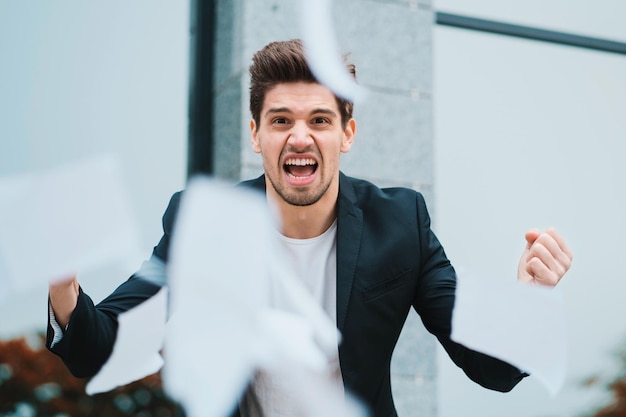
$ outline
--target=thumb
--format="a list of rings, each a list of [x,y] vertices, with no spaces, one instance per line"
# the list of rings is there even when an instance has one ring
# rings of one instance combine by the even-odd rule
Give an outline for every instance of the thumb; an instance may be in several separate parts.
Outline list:
[[[525,233],[525,238],[528,244],[527,247],[530,248],[530,247],[540,235],[542,233],[537,229],[531,229]]]

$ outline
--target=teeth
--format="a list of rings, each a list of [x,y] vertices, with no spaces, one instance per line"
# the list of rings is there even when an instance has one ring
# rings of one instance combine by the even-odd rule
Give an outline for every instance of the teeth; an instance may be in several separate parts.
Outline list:
[[[290,173],[287,173],[288,176],[292,178],[300,180],[310,178],[308,177],[312,177],[310,175],[304,176],[297,176]]]
[[[288,165],[304,166],[309,165],[314,165],[317,163],[312,159],[299,159],[291,158],[286,161],[285,164]]]

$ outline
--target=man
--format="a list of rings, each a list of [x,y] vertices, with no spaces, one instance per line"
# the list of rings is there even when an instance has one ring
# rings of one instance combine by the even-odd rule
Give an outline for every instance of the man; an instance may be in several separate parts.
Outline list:
[[[380,189],[368,182],[348,177],[339,171],[340,154],[349,151],[355,139],[356,123],[352,116],[352,103],[338,97],[314,78],[305,60],[302,44],[297,40],[269,44],[255,55],[251,69],[250,107],[253,119],[250,123],[252,149],[263,157],[264,175],[240,185],[264,191],[268,202],[280,214],[282,242],[285,253],[285,266],[304,283],[337,325],[343,337],[338,350],[340,378],[346,388],[365,401],[375,416],[396,416],[391,393],[389,367],[392,353],[410,308],[415,308],[428,330],[437,337],[452,359],[473,380],[487,388],[502,391],[510,391],[526,374],[509,364],[466,348],[450,340],[452,310],[454,303],[456,275],[432,230],[424,199],[418,192],[402,188]],[[164,282],[164,267],[168,258],[168,248],[180,195],[175,193],[163,218],[164,234],[151,257],[137,273],[97,306],[82,291],[75,278],[50,287],[50,322],[47,346],[61,357],[76,376],[94,376],[110,355],[115,339],[117,316],[153,295]],[[527,245],[519,263],[518,280],[555,286],[571,265],[572,254],[558,233],[552,229],[545,232],[531,231],[526,234]]]

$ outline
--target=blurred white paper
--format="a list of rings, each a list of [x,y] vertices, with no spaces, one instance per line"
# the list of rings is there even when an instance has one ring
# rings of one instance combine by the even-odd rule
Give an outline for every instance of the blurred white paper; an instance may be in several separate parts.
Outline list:
[[[268,350],[259,350],[259,365],[264,368],[273,369],[281,367],[286,363],[298,363],[305,364],[307,368],[322,372],[327,369],[327,358],[314,342],[315,338],[314,331],[311,323],[303,317],[276,309],[268,309],[261,312],[259,316],[260,334],[260,346]]]
[[[0,178],[0,260],[0,285],[5,292],[18,291],[47,286],[49,281],[65,278],[84,268],[89,268],[136,253],[139,240],[123,181],[119,162],[111,157],[101,157],[82,161],[45,172]]]
[[[169,394],[181,402],[190,416],[227,416],[246,386],[255,366],[257,332],[256,313],[268,305],[269,295],[267,264],[271,227],[271,218],[263,194],[196,177],[189,184],[182,197],[170,250],[168,268],[173,316],[168,331],[165,348],[164,384]]]
[[[125,385],[157,372],[163,365],[163,360],[159,352],[163,346],[167,313],[167,288],[163,287],[157,294],[134,308],[118,316],[118,328],[116,340],[111,356],[99,372],[89,382],[86,387],[87,394],[91,395],[112,390],[120,386]]]
[[[274,256],[270,256],[267,261],[270,268],[271,280],[271,294],[270,307],[277,309],[305,321],[315,344],[316,349],[326,357],[330,357],[337,354],[337,349],[340,339],[340,334],[334,323],[307,291],[301,282],[281,271],[279,260]],[[272,250],[272,255],[277,252]]]
[[[252,401],[244,401],[245,406],[253,410],[260,406],[260,412],[249,412],[253,417],[268,415],[315,417],[363,417],[367,415],[366,408],[350,395],[345,395],[338,364],[330,361],[337,358],[337,329],[327,317],[324,321],[318,322],[313,318],[275,308],[260,312],[261,339],[255,344],[266,349],[260,354],[254,378],[251,382],[256,396],[261,398],[256,404]],[[331,335],[332,346],[328,347],[320,346],[319,341]],[[324,326],[320,335],[320,325]],[[304,298],[313,301],[309,296]],[[295,297],[295,301],[302,300]]]
[[[353,77],[349,73],[345,65],[342,61],[340,49],[336,39],[332,18],[332,0],[300,0],[302,40],[306,51],[308,63],[315,77],[337,95],[351,101],[362,101],[367,93],[365,89],[357,84]]]
[[[563,297],[559,289],[513,282],[503,283],[492,280],[483,280],[470,276],[460,276],[457,283],[455,306],[453,312],[451,339],[475,350],[503,360],[533,375],[555,396],[565,381],[567,362],[567,348],[566,325]]]
[[[205,178],[196,178],[191,181],[181,200],[174,236],[171,242],[168,267],[173,315],[166,335],[165,352],[164,385],[168,393],[182,403],[189,417],[219,417],[229,415],[249,383],[261,371],[278,391],[294,394],[284,402],[297,406],[301,416],[347,417],[364,415],[354,400],[345,400],[343,391],[328,374],[328,357],[337,353],[337,328],[295,278],[281,274],[279,261],[274,258],[274,222],[263,195],[255,191],[223,185]],[[288,374],[292,379],[280,378]]]

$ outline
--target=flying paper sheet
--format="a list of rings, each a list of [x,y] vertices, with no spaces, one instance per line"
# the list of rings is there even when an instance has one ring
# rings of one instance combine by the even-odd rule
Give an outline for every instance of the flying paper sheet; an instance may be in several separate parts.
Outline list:
[[[273,381],[289,381],[288,391],[294,395],[288,399],[299,408],[299,413],[290,415],[337,417],[362,416],[362,409],[350,400],[346,401],[343,392],[328,376],[328,356],[337,353],[337,328],[298,282],[280,273],[278,260],[273,259],[273,220],[263,196],[252,191],[221,185],[203,178],[197,178],[191,181],[182,198],[169,256],[169,277],[173,313],[166,338],[165,351],[164,385],[169,394],[181,402],[189,416],[218,417],[229,415],[251,379],[260,370]],[[284,374],[290,375],[291,379],[279,378]]]
[[[563,297],[559,289],[513,282],[503,283],[490,280],[485,281],[471,276],[460,276],[457,283],[455,306],[453,312],[451,339],[470,348],[506,361],[533,375],[554,395],[559,391],[565,379],[567,360],[566,326]]]
[[[0,260],[0,286],[6,295],[11,292],[46,286],[49,281],[66,278],[78,270],[91,267],[136,253],[139,239],[124,187],[119,163],[113,157],[101,157],[82,161],[45,172],[0,178]]]
[[[280,367],[282,363],[304,363],[309,367],[318,371],[325,371],[327,364],[327,358],[314,342],[315,337],[313,328],[309,322],[303,317],[276,309],[267,309],[260,312],[258,323],[260,327],[259,336],[260,345],[259,354],[259,364],[266,368],[275,368]]]
[[[279,260],[274,255],[278,251],[272,251],[267,260],[271,277],[270,307],[279,310],[306,322],[306,326],[315,342],[316,349],[326,357],[330,357],[336,354],[340,338],[340,334],[335,325],[321,307],[299,281],[281,271]],[[314,363],[314,357],[310,356],[300,361],[304,363]]]
[[[252,382],[256,394],[266,398],[279,398],[278,402],[271,400],[260,407],[246,398],[244,402],[248,414],[254,416],[274,415],[312,417],[365,417],[367,413],[363,405],[349,395],[345,395],[337,362],[332,362],[333,355],[338,362],[337,349],[337,330],[328,318],[322,323],[313,318],[296,314],[278,308],[262,311],[259,318],[260,338],[256,345],[267,349],[262,351],[257,364],[257,371]],[[332,346],[321,346],[319,340],[332,335]],[[297,294],[293,301],[311,300],[310,297],[299,298]],[[255,405],[260,408],[260,412],[249,411],[255,409]],[[316,327],[323,324],[324,328]],[[272,410],[266,410],[267,405]]]
[[[328,0],[300,0],[302,40],[306,50],[308,63],[316,78],[339,96],[352,101],[362,101],[367,93],[365,89],[357,84],[348,72],[341,58],[340,49],[336,39],[334,28],[332,22],[332,2]]]
[[[268,305],[269,290],[266,264],[271,220],[265,201],[261,195],[201,178],[196,178],[190,182],[181,200],[175,231],[170,248],[168,271],[171,294],[172,317],[165,345],[164,385],[168,392],[183,404],[189,416],[226,416],[237,401],[253,371],[255,360],[256,312]]]
[[[111,356],[99,372],[89,382],[86,387],[86,392],[90,395],[111,390],[135,381],[159,371],[163,365],[163,359],[159,353],[164,343],[167,309],[167,288],[162,288],[157,294],[134,308],[118,316],[119,323],[116,340]]]

